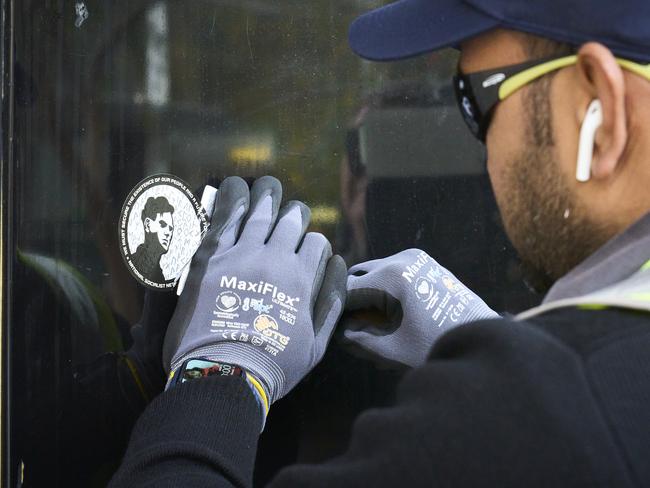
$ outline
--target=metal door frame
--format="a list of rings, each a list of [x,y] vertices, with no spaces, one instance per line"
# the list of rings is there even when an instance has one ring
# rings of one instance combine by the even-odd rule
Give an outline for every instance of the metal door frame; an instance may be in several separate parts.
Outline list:
[[[2,113],[0,119],[0,269],[0,440],[1,478],[3,486],[21,486],[23,477],[15,473],[19,478],[18,484],[11,472],[17,467],[11,458],[11,441],[9,401],[10,381],[10,354],[9,345],[10,333],[9,324],[10,310],[12,246],[12,236],[9,218],[13,205],[11,185],[13,174],[14,87],[14,0],[0,0],[0,35],[2,42],[0,53],[0,75],[2,79],[0,89],[0,102],[2,106]]]

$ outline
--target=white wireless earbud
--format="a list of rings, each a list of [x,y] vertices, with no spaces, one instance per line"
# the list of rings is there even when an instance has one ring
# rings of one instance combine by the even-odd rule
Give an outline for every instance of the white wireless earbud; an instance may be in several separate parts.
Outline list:
[[[593,156],[595,134],[597,130],[602,124],[602,107],[601,103],[598,99],[594,99],[590,104],[588,108],[580,130],[578,154],[576,168],[576,179],[581,182],[585,182],[589,180],[591,175],[591,167]]]

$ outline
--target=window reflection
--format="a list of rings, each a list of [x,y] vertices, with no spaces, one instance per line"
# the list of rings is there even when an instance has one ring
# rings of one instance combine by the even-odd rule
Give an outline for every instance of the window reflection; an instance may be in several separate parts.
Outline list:
[[[168,103],[169,97],[170,83],[169,74],[169,45],[168,28],[167,5],[163,2],[159,2],[149,9],[146,14],[147,24],[146,59],[146,98],[147,102],[156,107],[160,107]]]
[[[304,199],[313,209],[312,229],[325,233],[350,265],[413,247],[423,248],[447,267],[496,310],[523,310],[536,300],[523,285],[513,253],[501,231],[480,148],[472,141],[455,109],[449,81],[457,60],[453,52],[392,64],[370,64],[353,56],[346,44],[348,22],[374,2],[314,1],[307,7],[299,1],[123,1],[88,3],[85,21],[78,22],[74,4],[33,1],[16,2],[16,100],[12,227],[14,233],[11,333],[11,468],[16,481],[20,462],[24,462],[26,486],[102,486],[119,461],[131,425],[145,402],[143,394],[157,386],[133,383],[128,362],[118,355],[140,344],[143,327],[132,329],[133,324],[159,322],[174,309],[169,295],[146,296],[127,271],[118,250],[117,220],[124,199],[133,185],[150,173],[173,172],[198,190],[206,183],[216,185],[227,175],[238,174],[250,180],[269,173],[283,181],[286,199]],[[378,370],[364,359],[353,357],[335,340],[323,363],[298,390],[275,406],[261,443],[256,477],[262,483],[284,464],[326,458],[343,450],[351,420],[364,407],[388,403],[399,375]],[[298,422],[294,419],[319,418],[319,422]]]

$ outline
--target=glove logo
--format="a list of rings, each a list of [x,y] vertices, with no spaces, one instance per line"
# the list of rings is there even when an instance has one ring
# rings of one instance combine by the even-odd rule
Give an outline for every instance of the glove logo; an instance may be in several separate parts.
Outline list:
[[[252,299],[247,296],[244,300],[242,309],[245,311],[252,309],[256,311],[260,314],[268,314],[273,307],[273,305],[264,305],[264,299]]]
[[[268,315],[259,315],[254,322],[254,327],[256,331],[263,333],[268,329],[278,330],[278,325],[274,318]]]
[[[432,298],[434,291],[434,286],[430,281],[425,278],[418,278],[415,285],[416,293],[418,299],[424,302],[428,302]]]
[[[290,338],[278,332],[279,327],[277,321],[269,315],[262,314],[256,317],[253,323],[255,330],[261,333],[268,338],[273,346],[280,348],[280,350],[284,350],[284,346],[288,345]]]
[[[220,287],[234,289],[242,291],[251,292],[263,295],[270,295],[273,302],[295,311],[300,298],[298,297],[292,297],[283,292],[279,291],[278,287],[268,282],[263,281],[253,282],[241,280],[236,276],[229,277],[224,275],[220,281]],[[249,306],[253,308],[252,301],[249,301]]]
[[[423,267],[433,259],[429,256],[422,250],[417,256],[416,261],[412,264],[407,266],[405,271],[401,275],[409,282],[407,283],[412,283],[413,280],[419,272],[422,267]]]
[[[453,280],[450,276],[447,275],[443,276],[442,281],[445,286],[450,292],[455,293],[459,292],[463,289],[463,285],[462,285],[454,280]]]
[[[231,313],[235,311],[240,308],[241,301],[240,297],[235,293],[231,291],[226,291],[219,294],[216,300],[216,307],[221,311],[225,313]]]

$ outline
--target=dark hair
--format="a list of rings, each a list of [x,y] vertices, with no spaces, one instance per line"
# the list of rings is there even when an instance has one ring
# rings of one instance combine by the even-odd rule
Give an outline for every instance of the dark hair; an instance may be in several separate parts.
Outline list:
[[[174,212],[174,208],[168,201],[165,197],[162,196],[158,197],[150,197],[147,201],[142,211],[141,216],[143,223],[147,217],[154,220],[158,214],[163,214],[168,212],[172,213]]]
[[[555,56],[560,57],[575,54],[576,48],[574,45],[545,38],[531,35],[527,35],[524,42],[524,47],[526,54],[532,59],[530,60]]]

